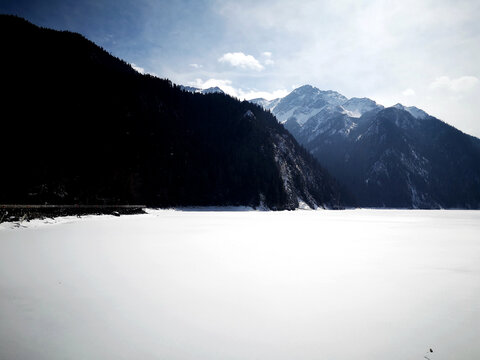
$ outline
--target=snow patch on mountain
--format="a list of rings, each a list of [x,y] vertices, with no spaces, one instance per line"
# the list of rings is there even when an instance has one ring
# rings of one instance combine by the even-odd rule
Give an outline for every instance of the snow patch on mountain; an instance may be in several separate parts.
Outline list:
[[[199,92],[202,90],[200,89],[192,86],[188,86],[180,85],[179,86],[182,91],[194,93]]]
[[[383,107],[372,100],[367,98],[355,98],[355,97],[343,102],[342,106],[347,114],[352,117],[359,118],[365,113],[372,110],[377,109],[382,109]]]
[[[215,87],[211,87],[206,89],[204,89],[200,91],[202,94],[206,94],[219,93],[223,94],[224,92],[223,90],[216,86]]]
[[[342,112],[342,114],[344,114],[350,117],[356,118],[360,118],[362,114],[361,113],[356,111],[352,111],[344,109]]]
[[[263,109],[272,111],[279,102],[281,99],[282,98],[272,99],[274,100],[269,100],[262,98],[257,98],[249,100],[249,102],[253,103],[262,107]]]
[[[410,113],[414,118],[419,119],[424,119],[428,117],[430,115],[429,114],[422,110],[414,106],[408,107],[405,106],[399,103],[398,103],[392,107],[399,109],[404,110]]]
[[[276,116],[279,122],[283,124],[288,130],[292,132],[301,143],[307,143],[314,140],[318,135],[327,135],[348,137],[352,130],[355,129],[360,118],[366,113],[377,110],[379,111],[385,108],[369,98],[353,98],[349,99],[337,92],[331,90],[323,91],[310,85],[304,85],[294,90],[287,96],[278,100],[274,107],[271,108],[272,113]]]
[[[337,92],[329,90],[327,91],[323,91],[309,85],[304,85],[304,86],[297,88],[288,95],[280,100],[272,111],[281,124],[289,120],[294,120],[298,125],[302,126],[312,117],[318,114],[326,106],[338,106],[345,102],[347,98]]]
[[[246,118],[250,118],[254,119],[256,118],[254,114],[251,110],[247,110],[243,117]]]
[[[224,93],[224,91],[218,87],[217,86],[208,88],[206,89],[202,89],[190,86],[187,86],[181,85],[179,86],[182,91],[194,93],[205,94],[220,93]]]

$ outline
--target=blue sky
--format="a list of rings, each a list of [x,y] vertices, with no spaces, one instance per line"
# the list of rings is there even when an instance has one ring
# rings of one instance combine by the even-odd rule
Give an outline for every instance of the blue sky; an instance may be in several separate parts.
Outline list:
[[[168,78],[177,83],[202,87],[217,86],[240,98],[264,97],[271,98],[284,95],[296,87],[308,83],[325,90],[336,90],[348,97],[369,97],[386,106],[399,102],[405,105],[415,105],[468,133],[480,137],[480,0],[415,0],[394,1],[382,0],[344,0],[306,1],[277,0],[257,1],[243,0],[178,1],[130,0],[0,0],[0,13],[15,13],[38,25],[81,33],[117,56],[135,65],[141,70]]]

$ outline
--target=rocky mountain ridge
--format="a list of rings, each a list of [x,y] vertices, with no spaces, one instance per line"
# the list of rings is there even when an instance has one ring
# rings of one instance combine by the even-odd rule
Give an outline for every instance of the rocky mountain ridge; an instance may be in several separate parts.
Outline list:
[[[335,91],[325,91],[306,85],[294,90],[284,98],[264,103],[259,98],[255,101],[271,111],[277,118],[311,154],[323,164],[356,197],[358,205],[368,207],[420,208],[480,208],[480,140],[464,133],[415,107],[407,107],[400,104],[387,108],[368,98],[347,98]]]

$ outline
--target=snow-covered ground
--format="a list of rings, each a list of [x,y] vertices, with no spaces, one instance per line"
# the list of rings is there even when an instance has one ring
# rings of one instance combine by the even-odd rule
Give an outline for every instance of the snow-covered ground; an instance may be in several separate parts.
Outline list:
[[[401,211],[353,210],[349,211],[242,212],[156,211],[149,214],[117,217],[105,216],[60,219],[54,225],[35,220],[26,227],[12,228],[11,224],[0,225],[0,360],[74,359],[265,360],[381,360],[422,360],[429,348],[435,350],[430,359],[471,360],[480,358],[480,211]]]

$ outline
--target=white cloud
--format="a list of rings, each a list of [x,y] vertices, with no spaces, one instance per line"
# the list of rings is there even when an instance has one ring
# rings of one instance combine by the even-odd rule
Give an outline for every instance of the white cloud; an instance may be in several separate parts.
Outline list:
[[[134,63],[131,63],[130,66],[136,71],[141,74],[145,74],[160,78],[160,77],[157,73],[153,72],[146,72],[144,68],[139,66]]]
[[[142,74],[145,74],[145,69],[141,67],[136,65],[137,64],[132,63],[130,64],[133,69]]]
[[[439,89],[444,89],[449,90],[455,92],[467,92],[477,86],[479,82],[478,78],[474,76],[463,76],[455,79],[451,79],[447,76],[442,76],[435,79],[430,85],[430,89],[436,90]]]
[[[255,89],[246,89],[236,88],[232,85],[232,81],[224,79],[216,79],[212,78],[205,81],[199,78],[194,81],[189,83],[189,85],[199,88],[204,89],[217,86],[221,89],[226,93],[234,97],[238,98],[242,100],[248,100],[256,98],[264,98],[270,100],[277,98],[286,96],[290,92],[285,89],[281,89],[275,90],[271,92],[265,91],[259,91]]]
[[[257,98],[263,98],[268,100],[272,100],[278,98],[284,97],[289,94],[289,91],[285,89],[279,89],[271,92],[261,91],[252,90],[245,92],[243,92],[243,97],[247,100],[249,100]]]
[[[266,66],[271,65],[273,65],[275,63],[272,58],[272,53],[268,51],[266,51],[262,53],[262,57],[264,58],[263,62]]]
[[[232,53],[226,53],[217,60],[222,63],[227,63],[234,67],[245,69],[249,69],[258,71],[262,71],[264,68],[256,58],[251,55],[246,55],[241,52],[236,52]]]
[[[192,82],[189,82],[189,85],[202,89],[207,89],[213,87],[218,87],[228,94],[235,97],[239,97],[238,94],[239,96],[237,89],[236,89],[230,85],[233,83],[229,80],[221,79],[216,79],[212,78],[205,81],[199,78]]]
[[[198,69],[203,67],[202,65],[194,63],[192,63],[188,65],[191,66],[193,68]]]
[[[416,93],[413,89],[409,88],[407,89],[405,89],[402,93],[402,95],[407,96],[414,96]]]

